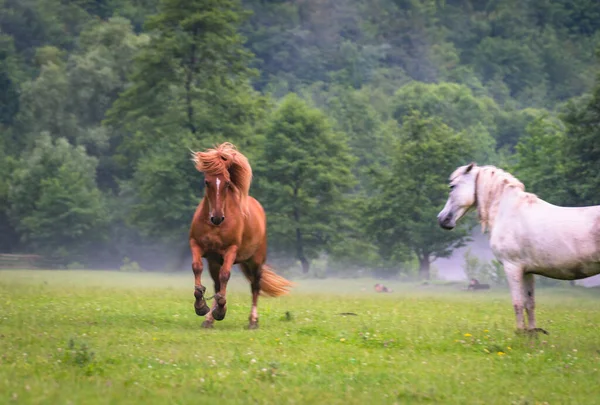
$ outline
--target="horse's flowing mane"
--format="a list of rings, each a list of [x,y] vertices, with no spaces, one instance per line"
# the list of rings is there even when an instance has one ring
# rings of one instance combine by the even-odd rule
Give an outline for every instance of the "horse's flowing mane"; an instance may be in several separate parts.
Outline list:
[[[247,158],[237,150],[235,146],[229,142],[225,142],[203,152],[192,152],[193,161],[197,170],[204,173],[212,175],[223,175],[226,180],[230,182],[239,199],[243,214],[247,214],[247,199],[252,178],[252,170]]]
[[[476,175],[476,185],[475,183],[477,206],[479,220],[484,231],[493,227],[495,218],[497,214],[502,194],[509,189],[516,189],[525,192],[525,185],[511,174],[499,168],[491,166],[480,166]],[[533,201],[538,198],[533,194],[528,193],[523,196]]]

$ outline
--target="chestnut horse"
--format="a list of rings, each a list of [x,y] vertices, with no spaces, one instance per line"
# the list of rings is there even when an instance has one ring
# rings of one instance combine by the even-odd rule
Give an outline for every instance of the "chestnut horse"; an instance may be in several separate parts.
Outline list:
[[[265,212],[259,202],[248,195],[252,176],[252,170],[246,157],[242,154],[230,143],[225,143],[203,152],[192,152],[193,160],[198,171],[204,173],[205,181],[205,195],[197,208],[192,221],[189,237],[192,259],[192,267],[195,278],[195,311],[197,315],[207,317],[201,326],[211,328],[215,320],[221,321],[225,318],[227,308],[226,291],[232,265],[238,264],[251,285],[252,297],[252,307],[249,319],[249,328],[254,329],[258,327],[257,299],[261,291],[270,296],[274,297],[286,294],[293,283],[276,274],[265,264],[267,249],[266,218]],[[203,267],[202,257],[207,260],[209,271],[214,283],[215,293],[213,307],[209,310],[205,297],[206,288],[200,283]]]

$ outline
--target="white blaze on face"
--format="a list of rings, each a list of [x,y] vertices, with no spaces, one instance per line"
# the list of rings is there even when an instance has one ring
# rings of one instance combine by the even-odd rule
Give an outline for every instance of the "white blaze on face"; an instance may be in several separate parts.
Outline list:
[[[219,178],[217,178],[216,181],[216,205],[218,206],[219,195],[220,191],[220,182],[221,182]]]

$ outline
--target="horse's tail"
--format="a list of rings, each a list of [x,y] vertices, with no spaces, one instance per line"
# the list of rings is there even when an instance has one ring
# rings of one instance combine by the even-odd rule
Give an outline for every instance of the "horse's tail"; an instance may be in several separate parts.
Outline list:
[[[260,281],[260,288],[261,292],[267,295],[272,297],[276,297],[287,294],[289,293],[288,289],[294,286],[294,283],[275,273],[270,266],[264,264],[262,267],[262,273]]]

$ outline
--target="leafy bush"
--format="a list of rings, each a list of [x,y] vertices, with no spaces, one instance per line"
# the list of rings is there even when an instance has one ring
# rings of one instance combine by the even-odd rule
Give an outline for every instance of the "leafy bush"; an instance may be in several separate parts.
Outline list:
[[[119,270],[122,272],[139,272],[143,271],[143,270],[136,261],[132,261],[127,257],[123,258],[123,263]]]

